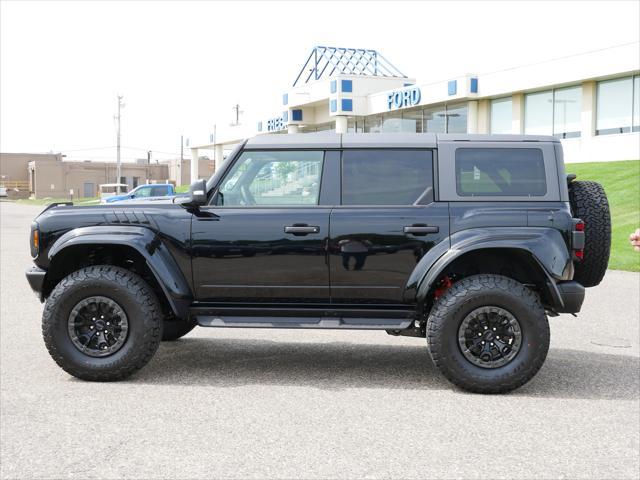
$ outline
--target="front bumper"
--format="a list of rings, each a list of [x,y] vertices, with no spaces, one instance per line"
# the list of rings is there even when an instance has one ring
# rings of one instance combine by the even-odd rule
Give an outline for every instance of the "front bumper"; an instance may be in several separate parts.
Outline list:
[[[43,286],[45,278],[47,272],[44,270],[34,266],[30,267],[32,268],[27,269],[26,274],[27,279],[32,289],[40,299],[42,302],[42,296]]]

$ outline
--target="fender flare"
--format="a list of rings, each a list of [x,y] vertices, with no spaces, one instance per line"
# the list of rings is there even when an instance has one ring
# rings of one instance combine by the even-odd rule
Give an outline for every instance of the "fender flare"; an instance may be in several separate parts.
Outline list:
[[[445,269],[454,261],[469,252],[487,249],[499,249],[520,250],[530,255],[546,276],[547,291],[555,307],[562,308],[563,304],[561,296],[556,285],[556,280],[569,280],[573,273],[573,265],[570,253],[560,232],[554,228],[530,227],[514,229],[507,227],[491,227],[479,229],[470,229],[457,232],[450,236],[450,245],[443,242],[435,246],[423,257],[414,270],[405,290],[405,300],[416,302],[419,305],[424,305],[428,294],[434,283]]]
[[[187,318],[189,309],[193,296],[188,283],[175,260],[161,239],[160,235],[149,228],[138,226],[90,226],[73,229],[63,235],[53,244],[48,253],[49,262],[53,261],[54,257],[69,248],[80,245],[121,245],[134,249],[144,258],[151,272],[162,289],[167,300],[175,315],[179,318]]]

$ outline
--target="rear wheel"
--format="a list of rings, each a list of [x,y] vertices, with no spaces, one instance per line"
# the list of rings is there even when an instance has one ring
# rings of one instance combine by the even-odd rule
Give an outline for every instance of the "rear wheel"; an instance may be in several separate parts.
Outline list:
[[[104,265],[83,268],[64,278],[55,288],[47,300],[43,314],[42,329],[44,340],[49,353],[59,366],[72,375],[83,380],[98,381],[110,381],[124,379],[142,367],[150,360],[157,349],[162,335],[162,315],[158,299],[148,285],[136,274],[118,267]]]
[[[427,320],[427,338],[430,355],[438,369],[453,383],[466,390],[481,393],[503,393],[517,388],[528,382],[540,369],[548,352],[550,335],[547,317],[537,295],[528,288],[512,279],[497,275],[476,275],[464,279],[456,283],[436,302]]]
[[[592,287],[598,285],[602,280],[605,274],[609,259],[611,243],[611,223],[609,206],[605,191],[599,183],[590,181],[574,181],[569,184],[569,194],[572,213],[574,217],[582,219],[585,223],[585,236],[584,259],[576,263],[575,267],[574,280],[586,287]]]

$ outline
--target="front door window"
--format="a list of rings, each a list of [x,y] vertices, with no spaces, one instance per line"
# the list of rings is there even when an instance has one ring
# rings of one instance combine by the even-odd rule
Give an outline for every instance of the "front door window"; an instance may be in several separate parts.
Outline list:
[[[323,158],[323,151],[245,151],[235,164],[223,182],[218,194],[216,203],[220,206],[310,206],[318,204]]]

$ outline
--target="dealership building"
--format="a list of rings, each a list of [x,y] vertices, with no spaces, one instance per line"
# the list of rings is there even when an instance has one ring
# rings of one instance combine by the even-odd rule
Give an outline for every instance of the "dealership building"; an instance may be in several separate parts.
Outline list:
[[[273,94],[281,99],[281,108],[268,117],[253,120],[210,136],[209,141],[191,146],[192,156],[199,157],[201,149],[214,150],[217,164],[223,159],[224,152],[245,138],[261,134],[307,133],[325,131],[341,133],[358,132],[475,133],[552,135],[561,139],[567,162],[609,161],[640,159],[640,43],[632,43],[486,74],[468,74],[432,83],[423,83],[406,75],[375,50],[317,46],[313,49],[290,88]],[[191,170],[191,180],[198,178],[200,172]]]

